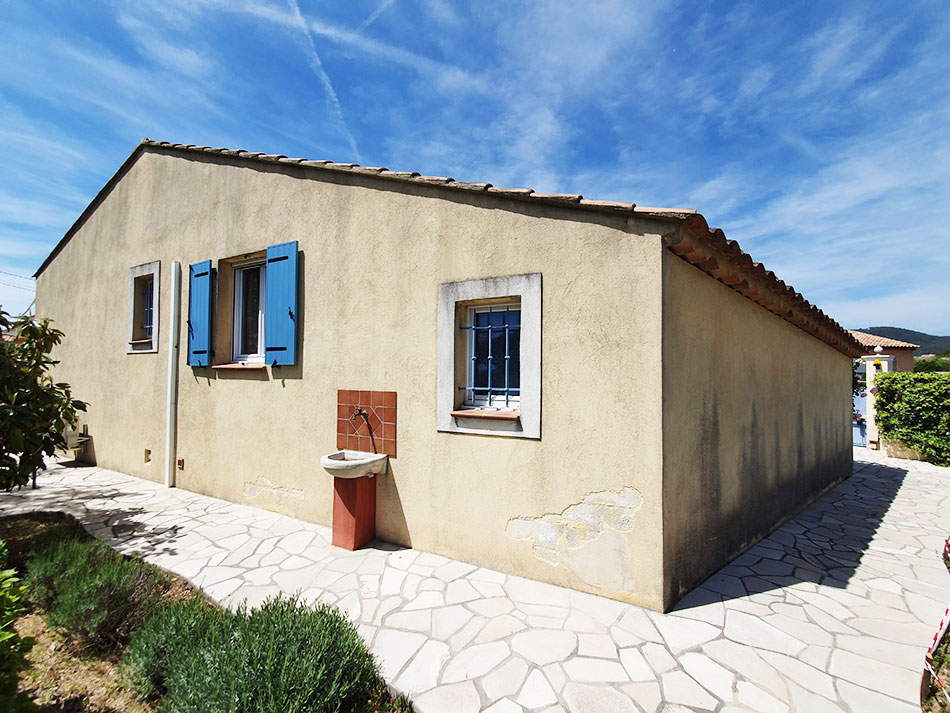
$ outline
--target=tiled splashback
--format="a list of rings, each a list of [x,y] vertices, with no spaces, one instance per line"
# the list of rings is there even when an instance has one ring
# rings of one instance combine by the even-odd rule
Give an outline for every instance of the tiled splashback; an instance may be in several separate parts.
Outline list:
[[[373,452],[374,439],[377,453],[384,453],[392,457],[396,457],[396,391],[338,390],[337,425],[337,448]],[[362,416],[352,419],[353,414],[360,407],[367,412],[373,439],[371,440],[366,421]]]

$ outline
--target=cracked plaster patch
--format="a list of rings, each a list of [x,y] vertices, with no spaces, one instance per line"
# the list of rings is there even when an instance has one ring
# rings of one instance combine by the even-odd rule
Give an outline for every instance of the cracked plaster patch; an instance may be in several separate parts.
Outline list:
[[[253,499],[264,493],[274,496],[280,501],[288,497],[300,500],[304,500],[304,492],[299,489],[288,488],[281,486],[275,484],[264,476],[259,476],[256,481],[249,481],[245,483],[244,490],[244,496],[249,499]]]
[[[632,531],[634,516],[641,506],[643,498],[635,488],[627,487],[617,491],[609,490],[586,494],[581,501],[569,506],[559,513],[550,513],[534,517],[519,517],[509,520],[505,533],[510,539],[530,541],[534,557],[553,566],[565,565],[589,583],[609,586],[623,583],[603,581],[601,566],[592,571],[587,557],[579,557],[575,553],[583,547],[599,541],[593,549],[610,551],[613,556],[609,557],[625,571],[629,565],[624,561],[625,543],[618,534]]]

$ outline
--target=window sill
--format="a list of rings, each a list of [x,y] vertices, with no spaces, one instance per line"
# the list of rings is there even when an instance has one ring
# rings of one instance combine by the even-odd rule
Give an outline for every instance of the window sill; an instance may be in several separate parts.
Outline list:
[[[262,363],[245,364],[237,363],[225,364],[213,365],[211,368],[215,370],[266,370],[266,364]]]
[[[516,421],[520,419],[520,411],[502,411],[487,409],[464,409],[451,411],[451,416],[455,418],[465,418],[495,420],[506,421]]]
[[[137,340],[132,340],[127,343],[130,345],[136,345],[151,344],[153,340],[149,339],[141,339]]]

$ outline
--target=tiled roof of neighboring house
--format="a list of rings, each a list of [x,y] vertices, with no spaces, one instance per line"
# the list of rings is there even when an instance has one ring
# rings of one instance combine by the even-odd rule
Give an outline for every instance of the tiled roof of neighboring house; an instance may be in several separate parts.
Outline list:
[[[872,349],[877,346],[884,348],[906,348],[917,349],[920,345],[910,343],[855,330],[846,330],[864,347]]]
[[[34,275],[38,276],[54,258],[137,156],[144,151],[225,156],[235,160],[294,165],[317,171],[350,173],[401,182],[432,185],[455,191],[479,192],[511,200],[562,206],[571,209],[654,219],[671,223],[671,229],[663,235],[664,244],[675,254],[734,290],[790,323],[851,357],[859,357],[865,351],[851,334],[774,274],[742,250],[736,241],[727,239],[721,229],[711,229],[703,216],[692,209],[675,209],[638,206],[631,202],[606,201],[586,199],[581,194],[562,194],[540,193],[528,188],[496,187],[489,183],[461,182],[449,177],[423,176],[418,173],[323,160],[312,160],[223,148],[179,144],[155,141],[145,138],[136,148],[50,254]]]

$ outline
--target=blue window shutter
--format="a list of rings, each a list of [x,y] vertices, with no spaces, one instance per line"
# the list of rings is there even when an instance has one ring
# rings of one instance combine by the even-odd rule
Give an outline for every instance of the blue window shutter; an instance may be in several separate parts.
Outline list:
[[[210,366],[211,281],[212,282],[211,260],[201,262],[190,265],[189,303],[188,322],[188,354],[187,363],[191,366]]]
[[[297,240],[268,247],[266,261],[265,338],[265,362],[274,366],[291,365],[296,364],[297,321],[298,247]]]

